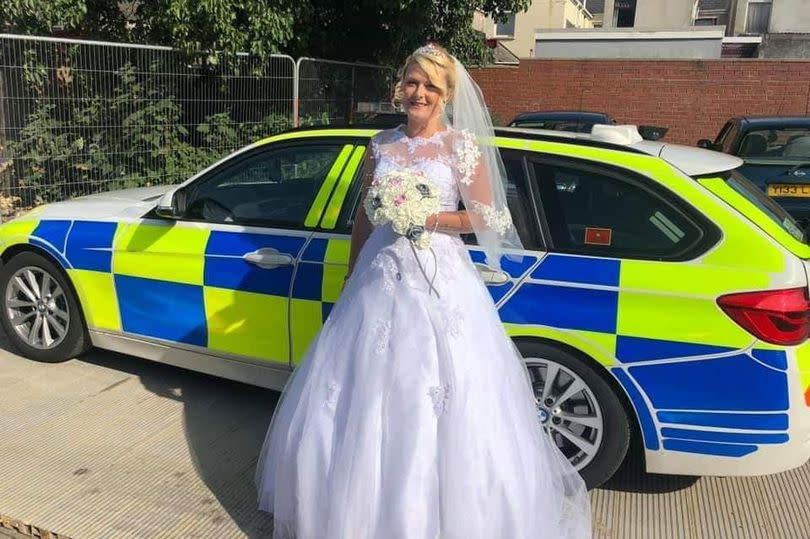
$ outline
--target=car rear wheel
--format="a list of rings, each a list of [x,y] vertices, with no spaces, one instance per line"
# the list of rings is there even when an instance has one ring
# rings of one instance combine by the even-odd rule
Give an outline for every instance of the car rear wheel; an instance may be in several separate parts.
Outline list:
[[[34,360],[46,362],[60,362],[73,358],[87,349],[89,341],[77,299],[63,271],[46,257],[33,252],[22,252],[14,257],[0,269],[0,288],[3,292],[0,321],[10,341],[24,356]]]
[[[516,343],[524,359],[530,378],[537,405],[538,418],[557,446],[583,477],[590,490],[610,479],[625,458],[630,443],[630,423],[624,406],[612,387],[588,362],[564,349],[544,342],[526,340]]]

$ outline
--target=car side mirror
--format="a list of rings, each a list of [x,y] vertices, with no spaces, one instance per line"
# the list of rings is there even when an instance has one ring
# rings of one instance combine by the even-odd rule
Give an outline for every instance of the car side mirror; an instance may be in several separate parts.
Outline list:
[[[173,189],[164,194],[159,200],[155,209],[155,213],[160,217],[168,219],[176,219],[180,218],[181,214],[178,203],[177,190]]]
[[[700,139],[697,143],[698,147],[711,150],[714,149],[714,145],[712,141],[708,139]]]

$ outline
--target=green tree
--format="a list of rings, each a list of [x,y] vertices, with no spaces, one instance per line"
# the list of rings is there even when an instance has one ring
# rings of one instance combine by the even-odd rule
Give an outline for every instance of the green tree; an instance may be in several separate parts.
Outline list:
[[[188,51],[200,51],[249,52],[262,57],[280,50],[292,39],[296,0],[126,0],[117,2],[113,0],[3,0],[0,4],[0,28],[13,32],[27,34],[54,35],[146,43],[172,46]]]
[[[397,65],[414,49],[430,40],[443,44],[465,64],[483,64],[491,59],[491,51],[486,47],[482,35],[472,29],[473,15],[478,11],[502,21],[507,13],[525,11],[531,3],[531,0],[346,0],[309,0],[300,10],[295,22],[294,37],[290,49],[293,54],[349,60],[362,60]]]
[[[471,28],[474,12],[479,11],[496,18],[504,18],[506,13],[524,11],[532,0],[164,0],[3,0],[0,4],[0,28],[17,33],[54,35],[146,43],[173,46],[188,51],[248,52],[263,58],[280,50],[298,56],[391,63],[398,63],[411,51],[431,39],[444,44],[466,64],[483,64],[491,57],[482,36]]]

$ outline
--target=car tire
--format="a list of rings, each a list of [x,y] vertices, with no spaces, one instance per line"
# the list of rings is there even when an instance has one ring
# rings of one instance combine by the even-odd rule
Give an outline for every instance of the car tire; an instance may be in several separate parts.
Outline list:
[[[615,390],[604,376],[590,362],[563,346],[535,340],[517,340],[516,344],[526,364],[538,405],[538,416],[560,449],[579,471],[589,489],[593,489],[611,478],[626,456],[632,436],[627,410]],[[545,379],[550,371],[554,377],[551,389],[545,394]],[[570,421],[574,416],[583,422]]]
[[[0,268],[0,286],[1,298],[0,321],[9,340],[23,356],[36,361],[55,363],[65,361],[81,354],[89,348],[89,339],[79,303],[71,284],[63,270],[49,259],[35,252],[26,251],[16,255]],[[35,285],[30,281],[33,277]]]

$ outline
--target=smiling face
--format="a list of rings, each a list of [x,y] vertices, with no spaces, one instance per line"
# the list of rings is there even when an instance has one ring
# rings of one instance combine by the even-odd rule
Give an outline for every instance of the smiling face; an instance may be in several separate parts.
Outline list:
[[[408,116],[409,122],[415,122],[421,124],[435,120],[441,115],[443,109],[442,100],[445,93],[439,81],[432,81],[426,72],[416,63],[412,63],[408,68],[402,80],[402,104]]]

